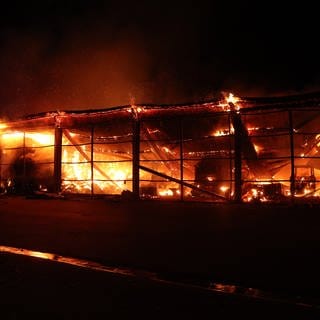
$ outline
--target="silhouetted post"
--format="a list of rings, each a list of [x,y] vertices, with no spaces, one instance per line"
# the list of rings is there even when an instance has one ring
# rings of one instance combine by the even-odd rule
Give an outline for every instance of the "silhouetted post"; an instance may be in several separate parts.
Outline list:
[[[94,194],[94,126],[92,126],[91,129],[91,136],[90,141],[91,147],[90,151],[91,155],[90,157],[91,177],[91,196],[95,195]]]
[[[231,200],[231,196],[233,181],[233,176],[232,169],[233,171],[232,152],[233,146],[231,136],[232,138],[231,131],[231,117],[229,113],[228,118],[228,122],[229,136],[228,134],[229,140],[229,151],[228,155],[229,163],[229,188],[228,199]]]
[[[294,147],[294,129],[293,124],[292,111],[290,110],[288,112],[289,120],[289,124],[290,144],[290,156],[291,166],[290,185],[290,192],[292,202],[294,200],[295,188],[295,174]]]
[[[234,133],[234,154],[235,176],[235,185],[234,198],[235,202],[240,203],[242,202],[242,134],[241,136],[242,129],[241,131],[242,126],[241,117],[239,111],[236,111],[234,105],[231,103],[229,103],[231,110],[231,116],[233,121]]]
[[[61,171],[62,151],[62,129],[56,126],[55,131],[54,151],[54,191],[58,193],[61,191]]]
[[[133,120],[133,124],[132,131],[133,129],[132,148],[132,175],[133,179],[132,186],[132,190],[134,199],[139,199],[140,197],[140,173],[139,175],[140,168],[139,170],[140,162],[140,121],[138,117],[138,111],[137,113],[135,107],[132,107]]]
[[[27,182],[26,175],[27,177],[26,166],[26,132],[24,132],[23,135],[23,171],[22,184],[21,188],[22,186],[21,192],[22,190],[24,194],[25,193],[27,192],[27,185],[26,180]]]
[[[183,162],[184,161],[183,156],[183,121],[181,118],[180,122],[179,131],[180,149],[180,178],[181,182],[183,182],[184,177]],[[180,200],[183,201],[184,199],[184,188],[183,183],[181,183],[180,186]]]
[[[0,187],[2,183],[2,149],[0,152]],[[0,146],[3,146],[2,137],[2,135],[0,135]]]

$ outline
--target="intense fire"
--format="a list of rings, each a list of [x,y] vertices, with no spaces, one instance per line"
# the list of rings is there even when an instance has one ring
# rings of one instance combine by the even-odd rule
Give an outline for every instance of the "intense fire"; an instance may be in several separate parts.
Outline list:
[[[240,103],[241,99],[233,94],[234,93],[229,93],[227,96],[225,93],[224,100],[219,102],[219,107],[221,107],[223,111],[230,111],[235,110],[233,111],[238,111],[240,110],[240,106],[239,101]]]
[[[73,151],[68,151],[65,149],[62,155],[62,165],[63,163],[62,177],[63,181],[62,186],[65,191],[85,193],[90,193],[93,186],[94,193],[118,194],[125,190],[127,190],[131,188],[128,181],[132,180],[132,167],[131,163],[123,163],[119,162],[111,163],[103,163],[93,162],[93,171],[91,168],[91,163],[87,161],[87,157],[83,157],[77,150]]]
[[[101,120],[99,112],[82,114],[56,113],[47,116],[42,120],[8,123],[0,120],[0,191],[7,190],[19,192],[25,188],[29,190],[58,191],[57,185],[66,193],[111,194],[129,194],[133,189],[135,179],[139,179],[139,188],[141,197],[161,198],[206,197],[210,199],[232,199],[238,195],[245,201],[269,201],[292,197],[319,197],[320,190],[317,186],[320,175],[320,128],[317,114],[308,114],[301,111],[283,109],[279,111],[255,108],[248,111],[249,99],[243,100],[228,92],[220,103],[190,105],[191,112],[181,118],[176,116],[181,112],[186,112],[187,106],[172,106],[163,112],[163,108],[136,106],[133,102],[130,107],[122,108],[119,123],[126,123],[125,127],[118,125],[117,112]],[[134,128],[140,128],[139,140],[135,140]],[[168,116],[172,110],[174,117]],[[136,142],[140,143],[137,151]]]
[[[231,103],[235,105],[240,101],[240,98],[235,96],[233,95],[235,94],[229,93],[228,97],[226,97],[226,99],[227,103]]]
[[[6,123],[0,122],[0,131],[2,131],[2,130],[7,128],[7,127]]]
[[[6,144],[6,146],[10,146],[13,142],[14,141],[19,141],[23,143],[27,143],[22,141],[24,140],[29,140],[28,146],[34,147],[39,146],[47,146],[54,145],[54,135],[49,133],[44,133],[26,132],[16,131],[9,133],[5,133],[1,136],[3,140]]]
[[[233,135],[234,133],[234,129],[232,126],[229,131],[229,129],[221,129],[214,131],[213,136],[220,137],[220,136],[224,136]]]
[[[64,130],[62,161],[62,187],[65,192],[80,193],[89,193],[93,190],[94,194],[119,194],[127,190],[132,191],[132,166],[131,141],[121,147],[127,147],[126,151],[115,150],[113,144],[101,144],[93,145],[91,150],[91,144],[80,145],[81,136],[68,130]],[[149,142],[148,148],[143,150],[141,157],[141,161],[149,161],[149,158],[156,158],[157,162],[152,165],[147,162],[151,169],[166,173],[172,176],[179,172],[179,167],[177,167],[170,162],[172,158],[176,157],[176,152],[167,146],[161,146],[157,143],[153,143]],[[142,190],[148,188],[149,192],[153,189],[152,195],[156,197],[172,197],[180,195],[179,187],[175,182],[167,181],[161,181],[164,179],[156,179],[156,182],[149,187],[145,181],[153,180],[150,173],[140,170],[140,177]],[[160,130],[147,129],[148,134],[158,134]],[[115,136],[111,136],[112,140],[117,140],[121,137]],[[188,178],[188,165],[185,169],[186,178]],[[186,196],[190,191],[185,190]],[[165,158],[169,162],[162,162]],[[93,159],[90,158],[93,153]]]
[[[130,155],[126,154],[119,155],[114,153],[104,145],[99,145],[99,148],[93,148],[91,144],[79,144],[80,140],[80,136],[68,130],[64,130],[62,160],[62,187],[65,192],[80,193],[89,193],[93,192],[97,194],[103,193],[110,194],[118,194],[125,190],[130,190],[131,186],[129,182],[132,178],[132,167]],[[106,153],[108,157],[106,160]],[[92,154],[94,158],[92,159]]]
[[[90,143],[81,144],[80,135],[68,130],[64,130],[62,146],[62,190],[65,192],[80,193],[111,194],[119,194],[124,191],[132,189],[132,156],[130,152],[122,153],[116,152],[108,145],[98,145],[92,147]],[[19,152],[19,147],[25,148],[25,156],[29,158],[35,163],[53,162],[53,156],[54,136],[53,131],[34,132],[28,131],[12,131],[1,134],[2,145],[6,147],[2,151],[2,158],[6,159],[6,163],[14,163],[21,156]],[[165,159],[170,160],[176,158],[177,152],[167,146],[155,144],[150,144],[148,150],[141,156],[141,160],[148,160],[148,154],[156,155],[156,153],[159,160]],[[155,196],[166,197],[180,196],[180,187],[174,182],[160,180],[155,185]],[[261,201],[267,201],[267,197],[264,194],[261,188],[252,187],[242,198],[246,201],[252,201],[258,199]],[[157,166],[153,166],[153,169],[162,172],[168,172],[173,176],[175,171],[179,172],[179,163],[177,168],[170,162],[162,162],[157,162]],[[230,132],[229,129],[219,129],[214,132],[213,136],[223,136],[235,133],[234,129],[231,125]],[[191,180],[194,176],[194,170],[185,163],[185,179]],[[301,193],[303,196],[313,191],[311,186],[305,183],[305,179],[302,177],[299,182],[305,185]],[[217,189],[223,196],[229,192],[230,187],[222,184]],[[140,178],[143,181],[150,181],[151,177],[150,173],[141,171]],[[206,178],[208,183],[216,184],[216,178],[210,175]],[[148,134],[159,134],[160,130],[148,129]],[[249,127],[247,132],[258,131],[260,127]],[[8,177],[7,184],[8,188],[13,184],[12,179]],[[190,195],[193,193],[187,188],[185,188],[185,195]],[[258,153],[261,148],[255,144],[253,144]],[[271,182],[260,182],[259,185],[268,184]],[[6,125],[2,124],[1,128],[5,129]],[[201,188],[200,183],[196,186]]]

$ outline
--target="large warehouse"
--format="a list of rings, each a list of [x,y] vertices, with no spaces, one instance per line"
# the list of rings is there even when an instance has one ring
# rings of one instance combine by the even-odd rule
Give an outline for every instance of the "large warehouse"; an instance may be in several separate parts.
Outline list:
[[[0,170],[1,192],[6,193],[27,194],[37,192],[47,193],[101,195],[108,196],[125,195],[134,198],[210,201],[285,201],[289,199],[317,199],[320,194],[320,156],[318,150],[320,146],[320,93],[267,98],[238,98],[230,94],[223,99],[202,103],[174,105],[130,105],[106,109],[71,111],[58,111],[28,116],[22,119],[0,122]]]

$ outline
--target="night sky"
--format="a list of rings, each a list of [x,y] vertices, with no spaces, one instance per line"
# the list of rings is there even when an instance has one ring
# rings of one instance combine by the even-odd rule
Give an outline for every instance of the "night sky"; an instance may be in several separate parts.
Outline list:
[[[38,1],[11,1],[1,1],[0,38],[1,47],[0,58],[1,84],[0,91],[0,117],[25,115],[30,113],[56,110],[102,108],[127,104],[133,101],[137,103],[176,103],[206,100],[219,97],[221,92],[228,91],[244,96],[276,96],[286,94],[296,94],[320,90],[319,50],[317,43],[319,39],[319,20],[315,2],[304,1],[298,4],[280,5],[281,1],[161,1],[61,1],[46,0]]]

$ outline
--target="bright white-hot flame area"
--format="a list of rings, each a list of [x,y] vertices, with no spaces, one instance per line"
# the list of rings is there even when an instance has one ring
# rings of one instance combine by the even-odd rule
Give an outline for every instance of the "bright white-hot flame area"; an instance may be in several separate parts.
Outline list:
[[[225,200],[232,200],[236,193],[236,179],[241,179],[241,201],[276,201],[294,197],[306,198],[319,196],[320,162],[319,152],[320,144],[320,116],[312,110],[285,110],[249,109],[248,102],[230,93],[225,95],[224,99],[214,104],[195,105],[174,107],[132,106],[118,111],[123,118],[119,121],[115,112],[102,111],[93,115],[89,112],[78,115],[59,112],[53,115],[54,125],[47,125],[39,120],[36,125],[30,120],[23,123],[0,121],[0,139],[1,145],[0,168],[1,192],[18,193],[27,191],[58,192],[73,194],[118,195],[133,192],[135,178],[139,183],[139,197],[154,198],[199,199],[216,201]],[[234,163],[238,152],[241,156],[241,168]],[[139,123],[138,134],[133,131],[133,123]],[[103,121],[99,118],[103,115],[107,118]],[[237,140],[240,152],[235,148]],[[80,126],[77,121],[82,121]]]
[[[219,101],[219,107],[221,107],[223,111],[239,111],[240,109],[240,104],[241,100],[240,97],[235,96],[233,93],[229,93],[224,95],[224,101],[223,99],[220,103]]]

